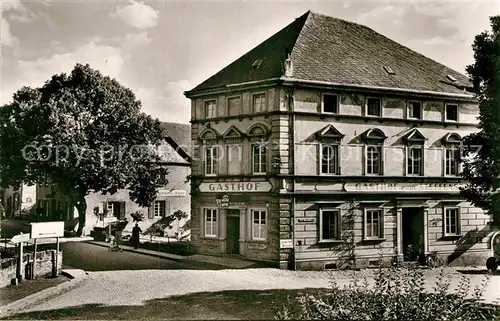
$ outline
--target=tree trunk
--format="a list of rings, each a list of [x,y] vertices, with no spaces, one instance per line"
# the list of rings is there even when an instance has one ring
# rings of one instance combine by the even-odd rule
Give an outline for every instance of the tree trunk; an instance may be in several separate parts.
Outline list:
[[[86,219],[86,209],[87,207],[85,199],[82,200],[76,203],[76,207],[78,212],[78,222],[79,222],[78,226],[77,235],[80,236],[82,235],[83,229],[85,227]]]

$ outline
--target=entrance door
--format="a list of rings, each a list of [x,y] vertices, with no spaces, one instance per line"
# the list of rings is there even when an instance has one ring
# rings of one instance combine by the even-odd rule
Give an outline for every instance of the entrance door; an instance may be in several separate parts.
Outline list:
[[[402,215],[402,236],[404,259],[406,261],[417,261],[424,253],[424,221],[423,208],[403,208]]]
[[[226,243],[227,241],[226,250],[226,254],[239,254],[239,249],[240,227],[240,219],[238,210],[233,213],[231,210],[228,210],[227,223],[227,228],[226,237],[227,235]]]

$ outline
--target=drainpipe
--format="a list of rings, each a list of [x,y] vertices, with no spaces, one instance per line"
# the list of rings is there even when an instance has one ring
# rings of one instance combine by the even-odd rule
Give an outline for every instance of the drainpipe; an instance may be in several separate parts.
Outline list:
[[[289,167],[291,163],[291,173],[292,178],[291,187],[291,191],[294,192],[295,190],[295,180],[294,176],[295,172],[295,141],[294,137],[295,133],[295,125],[294,102],[294,85],[288,92],[288,105],[290,118],[290,125],[289,138],[292,152],[289,155]],[[292,249],[293,270],[296,270],[296,253],[295,248],[296,244],[295,237],[295,197],[294,193],[292,197],[291,212],[291,224],[293,228],[292,238],[292,242],[293,246]]]

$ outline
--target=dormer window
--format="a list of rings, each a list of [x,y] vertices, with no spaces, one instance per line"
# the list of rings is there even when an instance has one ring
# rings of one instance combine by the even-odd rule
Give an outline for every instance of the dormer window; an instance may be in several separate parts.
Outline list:
[[[334,94],[323,94],[322,98],[322,112],[324,113],[328,113],[337,114],[338,112],[338,107],[339,103],[338,99],[338,95]]]
[[[252,65],[252,67],[257,68],[259,68],[262,62],[262,59],[258,59],[254,61]]]
[[[376,98],[370,97],[372,98],[367,98],[366,107],[366,115],[369,116],[375,116],[379,117],[382,115],[381,110],[381,100],[380,98]]]
[[[395,75],[396,74],[389,66],[385,66],[383,67],[384,69],[387,73],[387,74],[391,75]]]
[[[416,176],[424,176],[424,144],[426,139],[416,128],[406,136],[407,150],[407,157],[406,155],[407,163],[407,171],[407,175]]]
[[[422,103],[419,101],[410,101],[408,104],[408,118],[417,119],[422,119]]]
[[[457,80],[454,76],[450,75],[445,76],[447,77],[447,79],[453,82],[457,82]]]
[[[378,129],[372,129],[365,133],[365,173],[368,175],[383,175],[383,144],[386,137],[382,131]]]
[[[448,121],[458,121],[458,105],[456,104],[446,104],[445,109],[445,120]]]

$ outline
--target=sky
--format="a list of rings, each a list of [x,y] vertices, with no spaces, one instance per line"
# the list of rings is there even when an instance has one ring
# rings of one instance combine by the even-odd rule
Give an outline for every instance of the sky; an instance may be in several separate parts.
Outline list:
[[[71,71],[76,63],[85,63],[116,79],[123,85],[131,89],[142,103],[145,112],[163,121],[188,123],[190,119],[190,102],[183,94],[236,59],[309,10],[362,24],[412,49],[465,74],[465,66],[474,62],[471,44],[478,33],[490,29],[489,16],[500,14],[500,1],[442,1],[438,2],[418,1],[352,1],[348,2],[330,1],[142,1],[136,0],[116,1],[0,0],[1,23],[0,28],[0,105],[11,101],[13,93],[24,85],[39,87],[54,74]]]

